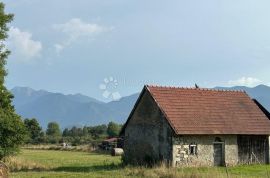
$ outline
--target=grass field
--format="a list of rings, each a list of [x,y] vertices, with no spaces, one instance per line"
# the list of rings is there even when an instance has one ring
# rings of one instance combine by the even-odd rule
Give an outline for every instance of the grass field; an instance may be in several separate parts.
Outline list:
[[[60,151],[44,150],[28,150],[24,149],[21,154],[12,159],[9,164],[13,172],[11,173],[11,177],[20,178],[37,177],[35,178],[58,177],[89,177],[93,178],[110,177],[158,177],[163,178],[186,177],[194,178],[205,177],[227,177],[226,168],[181,168],[175,169],[171,168],[169,169],[164,166],[154,168],[134,167],[125,167],[121,166],[121,161],[120,157],[112,157],[109,155],[105,155],[93,153],[81,152]],[[253,165],[251,166],[240,166],[228,168],[228,174],[230,178],[235,177],[251,178],[256,177],[270,177],[270,173],[268,174],[268,168],[270,171],[270,166],[266,165]]]

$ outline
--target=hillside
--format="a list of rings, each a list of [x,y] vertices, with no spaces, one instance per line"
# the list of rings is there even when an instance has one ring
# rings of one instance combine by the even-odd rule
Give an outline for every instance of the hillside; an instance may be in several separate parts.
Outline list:
[[[19,114],[25,118],[29,118],[33,117],[37,118],[43,127],[45,128],[48,122],[55,121],[59,123],[63,127],[70,127],[74,125],[80,126],[85,125],[94,125],[106,123],[110,121],[118,122],[119,123],[123,123],[127,117],[138,96],[137,94],[128,97],[124,97],[120,100],[107,103],[102,102],[90,97],[80,94],[70,95],[66,95],[59,93],[54,93],[43,90],[36,90],[26,87],[14,87],[11,91],[15,97],[13,103],[18,114]]]

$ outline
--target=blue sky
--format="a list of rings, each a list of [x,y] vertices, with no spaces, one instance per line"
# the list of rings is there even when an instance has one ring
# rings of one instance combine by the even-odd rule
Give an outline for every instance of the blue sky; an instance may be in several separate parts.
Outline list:
[[[10,25],[10,35],[7,45],[12,52],[7,65],[9,75],[6,80],[6,85],[10,88],[17,86],[27,86],[33,88],[65,93],[82,93],[99,99],[106,100],[102,95],[106,89],[124,96],[140,91],[144,83],[151,84],[185,86],[193,86],[195,82],[202,87],[226,86],[239,85],[254,86],[260,84],[270,85],[270,34],[270,10],[270,1],[240,0],[236,1],[228,0],[206,0],[202,1],[196,0],[185,1],[179,0],[164,1],[152,0],[65,0],[4,0],[6,11],[15,14],[15,19]],[[116,81],[111,83],[110,78]]]

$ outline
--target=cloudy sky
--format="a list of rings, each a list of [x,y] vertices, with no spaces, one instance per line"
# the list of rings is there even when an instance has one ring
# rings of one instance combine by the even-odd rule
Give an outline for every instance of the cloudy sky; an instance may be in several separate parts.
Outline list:
[[[192,0],[188,1],[180,0],[162,1],[152,0],[25,0],[4,0],[7,12],[15,14],[15,19],[10,25],[9,39],[7,43],[13,54],[9,57],[7,68],[9,72],[6,82],[9,89],[15,86],[27,86],[36,89],[43,89],[56,92],[69,93],[82,93],[105,101],[104,92],[109,91],[124,96],[140,91],[144,83],[151,84],[185,86],[193,86],[195,82],[202,87],[243,85],[248,86],[255,86],[259,84],[270,85],[270,10],[270,1],[240,0],[236,1],[230,0]]]

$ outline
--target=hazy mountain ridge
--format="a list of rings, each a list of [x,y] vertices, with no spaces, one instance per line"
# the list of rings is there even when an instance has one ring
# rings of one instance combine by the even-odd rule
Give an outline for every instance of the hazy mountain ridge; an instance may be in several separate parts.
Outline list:
[[[47,123],[51,121],[55,121],[59,123],[63,127],[70,127],[74,125],[82,126],[83,125],[90,125],[105,124],[111,121],[121,123],[125,122],[128,115],[137,98],[136,94],[129,97],[124,97],[120,100],[107,103],[98,100],[81,94],[73,94],[66,95],[59,93],[54,93],[43,90],[36,90],[26,87],[14,87],[11,91],[15,97],[13,101],[16,111],[20,115],[25,118],[30,118],[34,117],[37,118],[43,127],[46,127]],[[122,108],[121,110],[118,108]]]
[[[11,90],[15,97],[13,103],[15,106],[17,113],[26,118],[30,118],[34,117],[38,119],[42,126],[45,128],[48,122],[55,121],[59,123],[63,127],[70,127],[74,125],[82,126],[83,125],[90,125],[105,124],[111,121],[120,123],[124,123],[133,107],[139,95],[139,93],[124,97],[118,101],[114,101],[107,103],[98,100],[81,94],[74,94],[66,95],[59,93],[54,93],[43,90],[36,90],[26,87],[16,87]],[[257,99],[264,107],[270,111],[270,87],[263,85],[259,85],[259,86],[252,88],[242,86],[230,87],[216,87],[217,89],[236,90],[244,90],[253,98]]]

